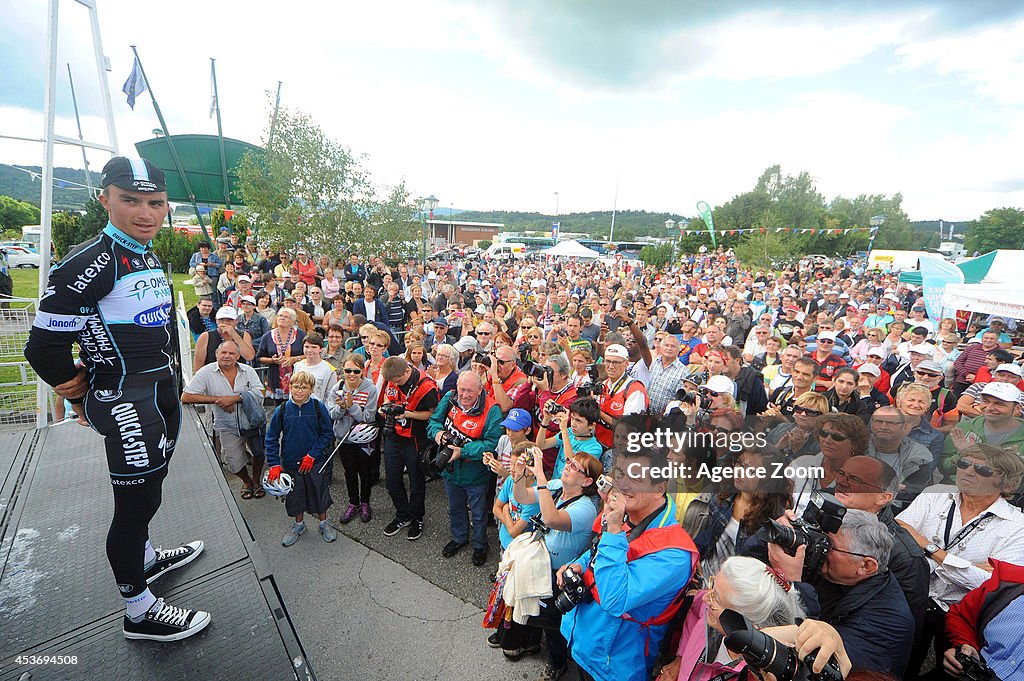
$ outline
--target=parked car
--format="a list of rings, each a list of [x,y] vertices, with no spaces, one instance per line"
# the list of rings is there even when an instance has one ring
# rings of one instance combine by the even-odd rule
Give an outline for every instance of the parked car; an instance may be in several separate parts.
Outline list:
[[[8,262],[10,267],[25,268],[40,268],[40,257],[38,253],[33,253],[23,246],[6,245],[1,248],[6,254]]]

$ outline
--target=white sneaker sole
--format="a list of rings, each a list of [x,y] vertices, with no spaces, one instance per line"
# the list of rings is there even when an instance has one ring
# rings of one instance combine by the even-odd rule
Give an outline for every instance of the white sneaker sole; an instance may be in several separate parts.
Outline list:
[[[210,614],[204,612],[205,617],[201,619],[197,617],[190,628],[174,634],[159,636],[161,635],[146,634],[124,631],[123,634],[126,639],[133,640],[149,640],[161,642],[171,642],[185,639],[198,633],[207,627],[212,620]]]
[[[203,551],[206,545],[200,540],[198,542],[199,546],[194,552],[185,559],[158,573],[147,579],[147,584],[151,584],[163,576],[172,571],[189,564],[197,558]]]

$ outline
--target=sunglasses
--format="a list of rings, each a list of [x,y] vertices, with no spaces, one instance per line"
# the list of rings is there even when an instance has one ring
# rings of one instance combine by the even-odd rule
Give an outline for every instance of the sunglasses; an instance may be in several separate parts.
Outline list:
[[[729,434],[734,431],[727,427],[714,426],[710,426],[710,431],[721,434]]]
[[[973,466],[976,473],[980,476],[986,478],[992,477],[997,471],[990,467],[969,461],[961,458],[956,465],[958,469],[967,471]]]
[[[914,371],[914,375],[921,376],[931,378],[939,377],[941,375],[939,374],[923,371]]]
[[[479,331],[475,334],[478,336],[489,336],[492,334],[489,332],[479,332]]]
[[[362,370],[358,369],[351,369],[345,368],[347,369],[343,369],[344,374],[349,374],[353,375],[358,374],[362,374],[363,372]]]
[[[844,442],[849,440],[849,436],[833,431],[828,431],[824,429],[819,429],[819,438],[829,438],[836,442]]]
[[[388,346],[387,345],[379,343],[373,342],[368,342],[370,343],[366,343],[366,345],[372,347],[385,348]]]
[[[816,410],[800,406],[794,406],[793,410],[794,414],[806,415],[813,416],[817,417],[822,415],[821,411]]]
[[[834,344],[834,341],[829,339],[821,339],[817,342],[820,344]]]

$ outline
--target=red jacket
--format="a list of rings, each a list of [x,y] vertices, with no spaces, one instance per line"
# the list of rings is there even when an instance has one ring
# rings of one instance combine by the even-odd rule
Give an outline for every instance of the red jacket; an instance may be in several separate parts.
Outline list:
[[[972,590],[958,603],[951,605],[946,617],[946,630],[951,646],[966,644],[980,651],[984,647],[983,638],[983,624],[991,620],[999,612],[988,612],[985,607],[993,605],[1001,592],[1011,589],[1016,585],[1024,584],[1024,567],[989,557],[989,562],[994,568],[992,576],[979,587]]]

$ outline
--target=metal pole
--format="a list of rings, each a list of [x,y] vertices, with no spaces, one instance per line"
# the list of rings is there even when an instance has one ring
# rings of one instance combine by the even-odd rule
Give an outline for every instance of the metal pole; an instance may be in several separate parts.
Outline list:
[[[52,218],[53,169],[55,124],[58,36],[58,20],[59,0],[50,0],[48,9],[47,62],[47,79],[44,97],[44,111],[45,127],[44,132],[45,148],[42,169],[42,179],[40,209],[41,230],[39,251],[40,261],[38,276],[38,289],[40,296],[46,289],[49,271]],[[36,399],[36,426],[41,428],[46,426],[48,418],[47,406],[50,389],[44,382],[38,380]]]
[[[608,243],[614,243],[613,239],[614,233],[615,220],[617,205],[617,197],[619,185],[619,178],[617,177],[616,181],[614,198],[613,201],[613,210],[611,220],[611,225]]]
[[[112,155],[116,156],[118,152],[118,143],[114,119],[113,108],[107,75],[109,68],[108,62],[103,52],[100,30],[95,2],[88,3],[98,80],[100,88],[100,98],[106,120],[110,145],[113,149]],[[79,0],[80,4],[86,4],[83,0]]]
[[[79,112],[70,64],[68,61],[67,66],[70,88],[78,133],[79,140],[84,142],[84,137],[82,131]],[[85,146],[81,146],[83,160],[86,184],[90,197],[96,197],[91,184],[91,179]]]
[[[225,203],[226,209],[231,210],[230,197],[224,140],[222,129],[221,113],[219,103],[219,96],[215,68],[215,59],[211,57],[211,75],[214,94],[214,100],[217,123],[218,136]]]
[[[282,81],[279,81],[277,88],[274,111],[272,117],[269,135],[267,143],[267,148],[269,149],[272,143],[276,127],[277,118],[280,105],[280,98]]]
[[[193,207],[203,233],[207,235],[212,243],[214,239],[207,231],[189,182],[177,153],[161,111],[138,55],[136,45],[130,45],[133,53],[140,66],[140,71],[142,75],[159,121],[163,129],[165,138],[175,167],[181,178],[186,192]]]

